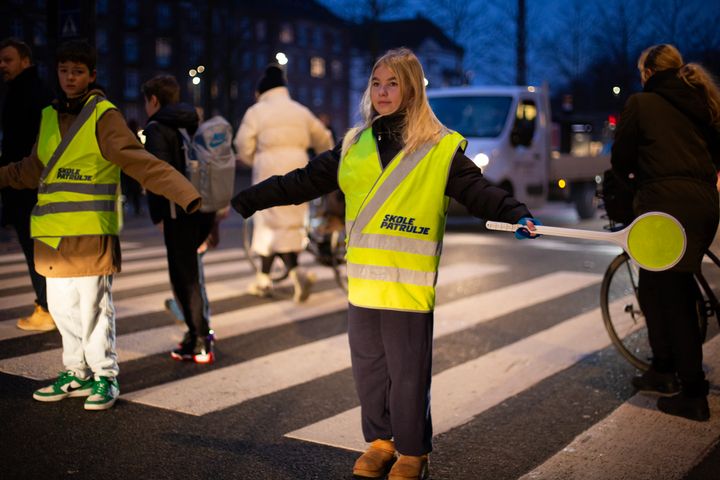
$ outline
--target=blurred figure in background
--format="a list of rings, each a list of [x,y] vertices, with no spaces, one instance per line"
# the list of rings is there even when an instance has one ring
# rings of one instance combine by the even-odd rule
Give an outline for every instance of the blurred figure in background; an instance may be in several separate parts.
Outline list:
[[[252,183],[256,184],[274,175],[282,175],[295,169],[304,167],[308,162],[308,148],[318,153],[332,148],[331,132],[307,108],[291,99],[283,70],[279,65],[272,64],[267,67],[256,88],[257,103],[247,110],[235,137],[236,154],[241,161],[252,167]],[[273,285],[269,274],[275,257],[279,256],[285,264],[294,287],[294,301],[299,302],[305,301],[309,295],[313,279],[298,267],[298,255],[306,243],[305,219],[308,209],[307,204],[276,207],[255,214],[251,249],[261,256],[261,269],[255,281],[249,287],[249,293],[259,296],[268,296],[272,293]]]
[[[2,114],[3,135],[0,162],[0,167],[21,160],[30,154],[39,130],[42,109],[51,103],[52,95],[49,89],[38,76],[37,68],[32,63],[31,51],[28,45],[16,39],[9,38],[0,42],[0,72],[7,87]],[[19,319],[17,327],[24,330],[49,331],[57,328],[48,310],[45,277],[37,273],[34,261],[33,242],[30,236],[30,214],[37,201],[37,189],[18,189],[7,187],[1,190],[2,200],[2,225],[12,225],[16,233],[25,257],[36,298],[34,311],[30,316]]]

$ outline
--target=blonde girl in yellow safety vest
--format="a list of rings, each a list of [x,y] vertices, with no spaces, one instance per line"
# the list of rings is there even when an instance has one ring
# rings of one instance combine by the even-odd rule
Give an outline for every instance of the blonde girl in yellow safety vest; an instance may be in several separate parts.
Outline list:
[[[430,402],[433,320],[436,281],[449,200],[453,197],[480,218],[527,224],[520,237],[533,236],[534,222],[529,210],[505,191],[488,183],[477,166],[463,154],[467,142],[461,135],[442,126],[426,100],[423,69],[415,55],[405,48],[389,51],[374,64],[360,107],[364,120],[344,136],[343,143],[313,159],[306,167],[282,176],[276,176],[242,191],[233,200],[233,207],[246,218],[258,210],[274,206],[304,202],[341,188],[346,200],[348,299],[348,329],[353,372],[362,412],[362,431],[369,448],[354,464],[353,475],[363,478],[420,479],[428,476],[428,455],[432,449]]]

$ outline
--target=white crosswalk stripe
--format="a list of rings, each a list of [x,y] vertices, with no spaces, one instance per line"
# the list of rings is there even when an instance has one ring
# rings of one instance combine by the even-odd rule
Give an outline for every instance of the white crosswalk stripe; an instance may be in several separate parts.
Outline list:
[[[290,300],[286,300],[244,309],[240,312],[230,312],[211,317],[212,326],[219,338],[228,337],[328,313],[346,308],[347,302],[344,294],[338,288],[311,296],[308,303],[299,308]],[[119,336],[117,340],[117,353],[120,361],[128,361],[171,350],[182,337],[182,330],[175,325],[156,328]],[[54,378],[61,358],[62,349],[52,349],[28,355],[0,360],[0,371],[39,380]],[[118,301],[115,305],[119,322],[123,316],[136,315],[163,310],[164,299],[170,295],[170,291],[159,294],[155,294]],[[465,264],[450,267],[442,278],[448,279],[446,283],[503,270],[503,266]],[[222,286],[211,283],[207,285],[210,301],[232,297],[244,292],[251,278],[246,276],[241,281],[223,282]],[[331,269],[321,269],[316,272],[319,280],[329,279],[333,276]],[[229,262],[223,270],[234,268],[242,273],[242,269],[249,270],[249,265],[238,266]]]
[[[608,346],[610,342],[604,332],[599,309],[595,309],[541,332],[476,359],[445,371],[433,377],[432,395],[433,401],[433,432],[437,435],[470,421],[473,417],[532,386],[542,380],[573,364],[589,353]],[[343,448],[362,451],[366,445],[360,432],[351,426],[360,424],[360,411],[358,407],[286,435],[290,437]]]
[[[592,308],[526,337],[434,374],[432,391],[434,435],[451,434],[485,412],[609,346],[599,308]],[[720,415],[714,414],[710,423],[700,426],[659,414],[645,396],[635,396],[523,477],[524,479],[606,478],[601,473],[613,472],[612,478],[681,478],[720,437]],[[209,415],[304,384],[315,382],[351,368],[347,334],[335,334],[225,366],[221,363],[207,370],[200,369],[182,378],[144,384],[141,389],[122,393],[122,401],[194,416]],[[440,303],[435,312],[435,341],[502,317],[599,286],[601,276],[593,273],[558,271]],[[211,322],[220,342],[276,328],[287,328],[347,310],[347,298],[339,288],[332,288],[315,293],[301,306],[279,295],[270,302],[232,308],[212,316]],[[113,292],[126,294],[114,302],[118,322],[164,311],[164,300],[171,296],[164,247],[144,247],[139,243],[123,251],[123,272],[114,278]],[[361,452],[366,446],[360,427],[360,409],[356,406],[341,412],[334,411],[309,424],[282,432],[287,438]],[[206,262],[207,289],[211,302],[237,301],[255,276],[241,248],[230,248],[208,252]],[[121,371],[125,362],[148,362],[150,357],[170,351],[183,335],[183,328],[176,324],[157,324],[117,336],[117,347]],[[34,353],[0,358],[0,372],[36,380],[52,379],[61,367],[61,348],[43,348]],[[507,267],[497,264],[465,262],[441,266],[438,287],[443,287],[507,273]],[[29,286],[22,255],[0,255],[0,290],[10,290]],[[448,234],[446,245],[491,245],[499,243],[493,235]],[[0,292],[0,310],[31,305],[33,296],[29,292],[4,295]],[[0,342],[12,342],[34,334],[15,329],[15,319],[0,321]],[[720,365],[720,338],[706,344],[706,363]],[[627,462],[610,460],[618,441],[634,447]],[[312,268],[320,281],[332,282],[333,270],[317,266]],[[665,459],[650,470],[640,459],[649,457]],[[597,253],[609,255],[616,252],[598,244],[588,247]],[[720,397],[713,391],[710,409],[720,411]],[[718,370],[712,370],[709,377],[714,384],[720,383]],[[548,249],[563,248],[560,242],[545,242]],[[301,260],[306,267],[313,260],[307,253]],[[662,432],[672,430],[680,434],[662,437]],[[624,302],[619,300],[612,308],[622,308]]]
[[[639,480],[680,479],[706,455],[708,447],[716,443],[720,437],[720,416],[716,412],[707,423],[702,424],[667,415],[659,414],[655,408],[655,399],[650,396],[637,394],[607,417],[577,437],[569,445],[535,469],[523,476],[520,480],[561,480],[581,478],[625,478]],[[704,344],[704,361],[709,365],[708,380],[716,386],[720,381],[720,338],[716,337]],[[712,394],[708,399],[711,411],[720,412],[720,395]],[[618,452],[619,445],[630,447],[622,449],[622,457],[613,459]],[[582,477],[577,470],[577,465],[582,465]]]
[[[281,388],[285,388],[351,367],[346,333],[287,351],[224,368],[176,382],[172,387],[157,387],[129,394],[127,398],[136,402],[196,415],[203,415],[270,392]],[[502,291],[476,295],[437,308],[435,338],[468,328],[481,322],[522,308],[537,301],[532,292],[538,292],[541,282],[545,299],[566,294],[598,281],[597,275],[577,273],[559,273],[552,278],[544,277],[517,284]],[[222,395],[228,389],[239,394]],[[470,307],[475,314],[468,314]],[[204,399],[198,402],[198,395]]]

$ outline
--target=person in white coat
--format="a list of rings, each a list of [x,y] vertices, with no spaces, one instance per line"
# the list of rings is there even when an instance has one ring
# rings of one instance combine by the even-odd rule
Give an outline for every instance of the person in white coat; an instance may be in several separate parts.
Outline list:
[[[234,140],[238,159],[252,168],[252,183],[256,184],[274,175],[283,175],[295,169],[304,167],[309,161],[308,150],[312,148],[316,152],[322,152],[332,148],[331,133],[311,111],[290,97],[282,68],[275,63],[267,67],[256,88],[257,103],[246,111]],[[274,259],[278,255],[285,264],[294,286],[294,301],[301,302],[308,298],[313,278],[298,268],[298,253],[305,247],[307,239],[304,224],[308,206],[303,204],[270,208],[255,215],[251,247],[261,258],[261,271],[248,289],[249,293],[259,296],[270,296],[273,286],[269,274]]]

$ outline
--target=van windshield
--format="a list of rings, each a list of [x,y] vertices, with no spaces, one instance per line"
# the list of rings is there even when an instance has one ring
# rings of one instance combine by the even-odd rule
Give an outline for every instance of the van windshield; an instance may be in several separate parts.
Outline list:
[[[449,128],[456,131],[465,137],[483,137],[494,138],[500,136],[505,125],[512,100],[512,96],[458,96],[456,97],[439,97],[429,98],[430,104],[435,114],[442,123]]]

